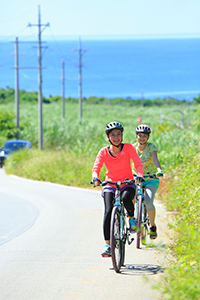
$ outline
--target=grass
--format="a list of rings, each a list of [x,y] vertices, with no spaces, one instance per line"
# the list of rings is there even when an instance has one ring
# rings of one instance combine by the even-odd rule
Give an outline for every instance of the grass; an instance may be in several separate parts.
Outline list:
[[[177,167],[174,179],[168,185],[168,194],[163,194],[163,200],[168,208],[176,212],[171,227],[173,230],[174,234],[171,240],[171,247],[170,251],[174,258],[169,263],[169,267],[164,277],[165,283],[162,287],[163,299],[174,300],[178,299],[183,300],[200,300],[200,216],[200,153],[194,156],[196,157],[189,156],[184,160],[182,164]]]
[[[22,167],[24,159],[24,153],[18,153],[14,155],[12,160],[8,160],[6,168],[7,172],[34,179],[43,180],[65,184],[87,187],[91,179],[91,171],[96,155],[101,147],[108,145],[107,138],[104,131],[106,124],[111,120],[117,120],[121,121],[125,128],[124,137],[124,142],[136,142],[135,129],[137,125],[137,116],[141,115],[144,122],[152,125],[153,132],[149,140],[155,143],[158,149],[160,162],[165,172],[171,170],[181,163],[185,155],[186,150],[190,144],[195,144],[198,139],[197,134],[187,128],[183,130],[171,123],[167,123],[159,124],[159,116],[158,119],[152,116],[158,116],[161,108],[151,107],[147,109],[141,108],[113,106],[112,109],[105,110],[105,105],[84,105],[83,118],[81,122],[75,117],[78,115],[78,105],[70,104],[66,105],[66,111],[70,112],[64,121],[60,116],[61,108],[59,103],[52,103],[54,104],[44,105],[44,141],[45,151],[40,151],[36,149],[38,136],[37,131],[37,106],[33,104],[25,104],[21,105],[21,119],[28,124],[21,133],[21,138],[26,139],[31,141],[34,147],[33,151],[27,154],[26,161]],[[168,115],[172,109],[165,106],[163,116]],[[101,178],[104,179],[105,170],[101,174]],[[182,109],[187,110],[187,106]],[[174,120],[178,122],[178,118]]]
[[[181,125],[181,115],[173,110],[181,110],[185,115],[185,124],[189,124],[189,122],[193,122],[193,117],[194,113],[197,109],[198,105],[194,103],[190,105],[190,118],[187,104],[181,106],[175,105],[174,106],[152,107],[145,108],[139,107],[130,107],[118,105],[99,105],[83,103],[83,119],[80,123],[78,116],[79,116],[79,109],[78,104],[66,103],[65,119],[61,119],[61,103],[43,104],[43,127],[44,147],[45,149],[50,148],[56,149],[66,148],[66,150],[74,149],[78,147],[80,150],[80,142],[82,147],[86,137],[88,143],[96,144],[96,148],[97,150],[105,144],[106,140],[104,133],[104,129],[107,123],[113,120],[118,120],[125,126],[124,141],[135,142],[135,129],[138,124],[137,121],[138,116],[142,116],[142,122],[149,124],[155,133],[165,133],[179,128],[174,123],[169,120],[169,116],[176,124]],[[30,140],[35,148],[38,144],[38,107],[36,103],[20,103],[20,123],[26,123],[26,125],[20,134],[21,138]],[[1,109],[4,110],[15,111],[14,103],[6,104],[1,104]],[[173,141],[177,140],[176,139],[175,135],[172,140]],[[4,141],[0,139],[2,145]]]
[[[200,214],[200,188],[200,161],[199,151],[200,111],[197,104],[190,104],[190,118],[187,104],[183,106],[172,106],[141,108],[143,107],[125,107],[118,105],[113,106],[105,105],[83,104],[83,119],[80,123],[78,116],[78,104],[66,103],[66,120],[61,119],[61,103],[54,103],[44,106],[44,151],[37,150],[38,131],[37,116],[37,105],[22,103],[20,112],[21,120],[27,124],[21,134],[21,138],[30,140],[35,148],[31,151],[21,151],[12,155],[6,162],[6,172],[33,179],[54,182],[74,186],[90,188],[91,172],[95,158],[100,148],[109,144],[108,143],[104,130],[107,123],[116,120],[121,122],[125,127],[124,142],[136,142],[135,131],[138,116],[142,116],[142,122],[150,125],[153,131],[150,140],[158,147],[158,155],[163,169],[170,179],[167,183],[167,189],[161,195],[168,209],[176,212],[174,219],[170,225],[174,233],[171,242],[170,254],[173,258],[169,263],[169,267],[163,276],[164,283],[160,288],[163,294],[163,299],[174,300],[195,300],[200,299],[200,267],[199,263],[200,251]],[[180,108],[185,116],[185,127],[181,129],[181,115],[172,111]],[[4,110],[14,110],[13,104],[3,105]],[[105,168],[101,173],[101,180],[105,174]]]
[[[91,171],[92,163],[90,158],[86,156],[78,156],[72,151],[68,152],[61,150],[55,151],[51,150],[45,151],[35,150],[31,151],[23,150],[13,154],[11,159],[8,159],[6,163],[6,172],[9,174],[13,174],[27,178],[35,180],[45,181],[63,184],[63,185],[83,187],[89,187],[89,183],[91,179]]]

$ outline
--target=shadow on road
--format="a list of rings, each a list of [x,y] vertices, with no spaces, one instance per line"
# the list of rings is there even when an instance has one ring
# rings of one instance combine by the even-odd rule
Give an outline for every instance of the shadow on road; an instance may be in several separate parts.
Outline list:
[[[119,272],[123,275],[128,275],[141,276],[154,275],[159,273],[163,273],[165,269],[159,265],[140,264],[139,264],[127,264],[121,268],[121,272]]]

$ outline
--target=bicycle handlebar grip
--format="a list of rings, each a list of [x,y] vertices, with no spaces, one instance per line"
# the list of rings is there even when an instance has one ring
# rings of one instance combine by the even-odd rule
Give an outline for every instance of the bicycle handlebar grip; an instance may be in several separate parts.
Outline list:
[[[155,174],[159,177],[163,177],[164,173],[163,175],[163,172],[158,172]]]

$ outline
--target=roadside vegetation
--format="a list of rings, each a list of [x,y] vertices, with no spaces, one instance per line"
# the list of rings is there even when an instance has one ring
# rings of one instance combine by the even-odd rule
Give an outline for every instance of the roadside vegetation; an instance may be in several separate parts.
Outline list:
[[[169,262],[169,267],[166,271],[164,277],[164,283],[161,288],[163,295],[163,299],[174,300],[178,299],[189,300],[196,300],[200,299],[200,260],[199,262],[200,254],[200,153],[199,149],[200,135],[200,107],[194,115],[195,120],[193,124],[194,126],[192,130],[197,132],[199,140],[196,143],[188,145],[186,154],[182,156],[182,162],[177,165],[177,167],[171,170],[170,175],[171,179],[167,183],[166,193],[162,193],[162,199],[165,203],[168,209],[174,212],[174,216],[170,227],[172,228],[173,236],[171,237],[170,250],[172,258]]]
[[[166,271],[164,277],[164,283],[162,287],[163,299],[167,299],[174,300],[178,299],[191,300],[196,300],[200,299],[200,216],[200,154],[195,153],[192,149],[188,149],[190,155],[184,156],[181,164],[173,171],[173,175],[168,183],[167,194],[163,194],[162,198],[168,209],[176,213],[170,226],[173,230],[173,235],[171,236],[170,251],[172,258],[169,262],[169,267]]]
[[[159,159],[166,176],[164,183],[165,188],[159,191],[159,195],[166,205],[167,209],[172,211],[174,216],[170,225],[173,233],[171,237],[169,267],[163,275],[163,283],[160,288],[163,294],[163,299],[174,300],[195,300],[200,299],[200,264],[199,260],[200,254],[200,144],[200,110],[198,100],[190,103],[170,98],[166,99],[145,100],[142,107],[141,100],[123,99],[111,99],[91,97],[83,100],[83,118],[81,122],[78,118],[79,114],[78,99],[67,99],[65,112],[66,118],[62,120],[61,103],[60,97],[56,100],[51,97],[43,104],[44,146],[44,151],[37,150],[38,140],[38,113],[37,100],[30,101],[25,99],[20,102],[20,138],[32,141],[33,151],[21,151],[14,154],[7,160],[5,169],[8,174],[13,174],[36,180],[49,181],[67,185],[90,188],[91,170],[96,156],[100,148],[109,144],[104,131],[107,123],[116,120],[121,122],[124,126],[124,142],[135,142],[135,129],[138,124],[138,117],[142,117],[142,122],[150,125],[153,131],[150,140],[157,145]],[[0,118],[1,133],[0,138],[0,147],[8,139],[14,138],[16,134],[14,117],[15,109],[13,95],[7,102],[5,98],[0,104],[1,109]],[[105,169],[101,174],[101,180],[105,175]]]

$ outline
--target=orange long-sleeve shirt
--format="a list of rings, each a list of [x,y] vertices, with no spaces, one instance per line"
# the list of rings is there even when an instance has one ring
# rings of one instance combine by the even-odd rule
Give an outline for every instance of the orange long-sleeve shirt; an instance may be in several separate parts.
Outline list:
[[[105,180],[111,181],[112,182],[121,181],[121,182],[125,180],[126,179],[133,179],[133,177],[131,165],[131,160],[133,161],[137,174],[143,176],[143,170],[142,163],[136,151],[132,145],[128,143],[125,143],[122,150],[118,156],[116,158],[112,156],[109,152],[109,151],[108,147],[103,147],[99,152],[96,158],[92,172],[92,177],[95,178],[95,177],[99,178],[100,171],[103,166],[103,164],[105,164],[106,170],[106,176]]]

